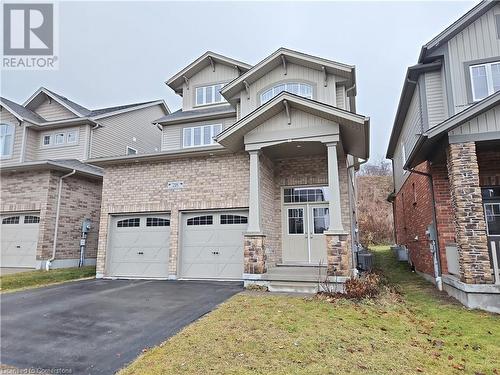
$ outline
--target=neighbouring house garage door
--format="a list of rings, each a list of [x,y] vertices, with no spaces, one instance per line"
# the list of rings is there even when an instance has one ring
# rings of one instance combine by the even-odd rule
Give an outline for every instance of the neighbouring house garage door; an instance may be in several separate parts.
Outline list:
[[[0,267],[25,267],[32,268],[36,267],[36,252],[38,240],[39,226],[40,217],[38,213],[20,213],[16,214],[5,214],[1,215],[0,240]]]
[[[166,214],[152,214],[142,215],[112,216],[110,225],[109,236],[108,262],[106,275],[117,277],[160,278],[168,277],[169,248],[170,236],[170,215]]]
[[[182,215],[182,226],[181,277],[186,278],[240,279],[243,274],[243,235],[247,228],[248,216],[247,211],[229,211],[227,212],[209,212],[187,213]]]

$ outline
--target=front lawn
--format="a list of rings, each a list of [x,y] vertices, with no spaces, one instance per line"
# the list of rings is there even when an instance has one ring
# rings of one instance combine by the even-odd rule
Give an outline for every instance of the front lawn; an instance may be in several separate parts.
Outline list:
[[[477,311],[469,311],[443,294],[395,261],[387,247],[375,249],[378,267],[383,268],[390,283],[398,283],[401,295],[388,292],[375,300],[358,303],[342,300],[332,303],[320,299],[258,293],[244,293],[237,295],[160,346],[147,351],[128,367],[121,371],[120,375],[143,374],[346,374],[500,374],[500,317]]]
[[[40,270],[6,275],[0,277],[0,291],[4,292],[7,291],[12,291],[34,287],[38,287],[71,280],[93,277],[95,276],[95,266],[85,266],[87,267],[75,268],[68,268],[56,269],[48,271],[44,271]]]

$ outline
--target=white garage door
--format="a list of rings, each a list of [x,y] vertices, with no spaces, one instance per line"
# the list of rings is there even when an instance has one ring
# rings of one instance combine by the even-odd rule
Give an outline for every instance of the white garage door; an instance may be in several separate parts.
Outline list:
[[[203,212],[183,214],[183,223],[181,261],[181,276],[186,278],[241,279],[243,274],[243,234],[247,229],[248,215],[247,211],[231,212]]]
[[[110,236],[108,253],[109,257],[107,275],[117,277],[158,278],[168,278],[169,245],[170,237],[170,215],[166,214],[152,214],[144,215],[140,215],[112,216],[110,226]]]
[[[0,264],[1,267],[23,267],[34,268],[36,265],[36,253],[38,238],[40,217],[38,212],[37,213],[5,214],[1,216],[0,243],[0,255],[1,253]]]

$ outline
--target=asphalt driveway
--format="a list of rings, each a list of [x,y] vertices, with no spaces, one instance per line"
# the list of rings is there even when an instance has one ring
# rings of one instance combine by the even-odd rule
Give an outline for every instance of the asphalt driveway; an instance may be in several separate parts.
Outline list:
[[[5,365],[21,368],[50,369],[70,369],[72,374],[112,374],[138,356],[144,348],[157,345],[231,296],[242,290],[241,283],[188,281],[102,280],[85,280],[14,293],[0,295],[1,323],[0,362]]]

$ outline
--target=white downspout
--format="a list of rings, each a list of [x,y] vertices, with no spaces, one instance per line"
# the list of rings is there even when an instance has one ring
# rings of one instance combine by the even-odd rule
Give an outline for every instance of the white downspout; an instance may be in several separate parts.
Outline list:
[[[70,176],[74,175],[76,172],[75,168],[69,173],[64,175],[59,178],[58,194],[57,196],[56,213],[54,233],[53,244],[52,255],[50,259],[46,261],[46,270],[48,271],[50,268],[52,262],[54,261],[56,254],[57,241],[58,233],[59,218],[61,198],[62,188],[63,179]]]

